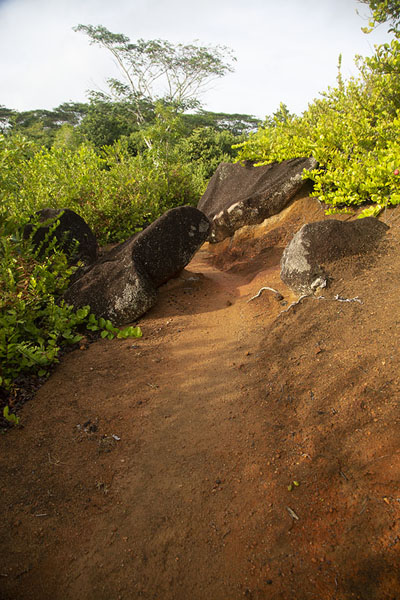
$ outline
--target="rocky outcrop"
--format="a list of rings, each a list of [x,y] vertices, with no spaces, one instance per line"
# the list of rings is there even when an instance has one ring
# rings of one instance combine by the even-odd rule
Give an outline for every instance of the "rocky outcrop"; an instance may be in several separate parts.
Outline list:
[[[87,265],[92,263],[97,259],[98,251],[97,241],[92,231],[83,218],[73,211],[69,209],[58,209],[46,208],[36,212],[29,223],[25,226],[23,235],[25,240],[31,237],[33,244],[40,256],[44,256],[51,246],[52,241],[56,240],[56,244],[68,257],[72,264],[81,261]],[[53,229],[54,225],[59,220],[59,224]]]
[[[385,224],[372,217],[344,222],[335,219],[310,223],[303,226],[295,235],[284,251],[281,261],[281,280],[298,293],[307,294],[313,293],[317,288],[325,285],[329,276],[326,266],[346,256],[366,254],[373,249],[385,234],[389,227]]]
[[[297,158],[278,163],[255,167],[251,163],[241,164],[222,163],[218,168],[211,179],[205,193],[199,202],[198,207],[211,220],[210,242],[218,242],[233,235],[235,231],[244,226],[258,224],[267,218],[280,212],[292,199],[305,183],[302,177],[303,169],[310,170],[316,167],[317,163],[314,158]]]
[[[156,303],[158,287],[179,273],[190,261],[196,251],[208,237],[210,224],[207,218],[197,208],[185,206],[172,209],[168,211],[143,231],[111,250],[78,277],[64,295],[65,300],[76,307],[89,305],[96,316],[110,319],[116,326],[132,322],[144,314]]]

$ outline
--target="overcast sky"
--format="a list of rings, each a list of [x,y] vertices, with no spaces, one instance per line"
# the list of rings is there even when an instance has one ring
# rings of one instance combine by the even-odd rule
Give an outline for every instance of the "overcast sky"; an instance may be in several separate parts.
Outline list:
[[[281,101],[287,104],[291,111],[300,114],[314,98],[336,82],[338,55],[343,54],[343,73],[345,77],[358,74],[353,59],[356,54],[369,55],[373,53],[373,45],[389,40],[385,25],[371,35],[362,34],[361,27],[367,24],[368,9],[355,0],[64,0],[0,0],[0,105],[19,110],[38,108],[54,108],[63,102],[87,100],[87,89],[106,89],[104,82],[106,78],[117,74],[116,68],[106,51],[89,44],[86,35],[72,31],[72,27],[80,23],[106,26],[111,31],[128,35],[132,40],[161,38],[174,42],[188,43],[197,40],[203,44],[221,44],[230,47],[236,57],[235,72],[217,81],[202,99],[206,110],[252,114],[261,118],[275,111]]]

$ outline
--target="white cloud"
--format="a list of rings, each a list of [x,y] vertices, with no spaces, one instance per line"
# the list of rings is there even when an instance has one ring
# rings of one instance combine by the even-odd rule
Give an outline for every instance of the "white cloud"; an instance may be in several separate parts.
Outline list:
[[[72,31],[72,27],[80,23],[103,24],[111,30],[129,35],[131,39],[160,37],[175,42],[188,42],[197,39],[203,43],[222,44],[231,47],[237,57],[236,72],[217,82],[204,98],[207,108],[217,111],[250,113],[262,117],[274,111],[283,100],[293,112],[301,112],[318,93],[335,84],[338,54],[343,52],[343,75],[354,74],[353,58],[356,53],[372,54],[374,42],[386,41],[385,28],[368,37],[360,31],[364,22],[354,11],[361,6],[356,0],[283,0],[254,0],[250,3],[237,0],[135,0],[0,0],[0,104],[20,110],[32,108],[52,108],[65,101],[84,101],[86,90],[104,86],[105,77],[115,73],[112,61],[103,50],[89,45],[85,36]]]

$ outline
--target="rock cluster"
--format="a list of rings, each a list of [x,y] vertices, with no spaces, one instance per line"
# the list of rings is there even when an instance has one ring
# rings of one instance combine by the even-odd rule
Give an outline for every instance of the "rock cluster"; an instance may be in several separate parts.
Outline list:
[[[29,225],[25,228],[24,237],[31,235],[34,243],[41,253],[46,251],[53,236],[60,247],[73,255],[74,261],[81,260],[86,265],[78,270],[64,296],[65,300],[76,307],[89,305],[96,316],[109,319],[116,325],[131,323],[147,312],[157,301],[157,289],[180,272],[190,261],[197,250],[207,239],[216,242],[231,236],[242,227],[257,224],[282,211],[303,185],[302,172],[316,167],[314,158],[299,158],[260,167],[223,163],[219,166],[197,208],[186,206],[171,209],[144,230],[97,258],[97,243],[95,237],[83,219],[70,210],[44,209],[34,216],[41,226]],[[294,236],[284,251],[281,261],[281,280],[296,292],[310,295],[318,287],[326,285],[329,265],[347,256],[366,254],[374,248],[386,233],[388,226],[373,217],[344,222],[334,219],[305,224]],[[274,231],[269,231],[270,242],[274,237]],[[57,222],[56,228],[51,228],[51,222]]]
[[[65,300],[76,307],[89,305],[96,316],[110,319],[114,324],[119,325],[133,322],[145,313],[157,302],[157,288],[180,272],[190,261],[196,251],[208,237],[210,224],[207,218],[195,207],[183,206],[168,211],[139,234],[133,236],[107,253],[80,274],[73,282],[65,294]]]

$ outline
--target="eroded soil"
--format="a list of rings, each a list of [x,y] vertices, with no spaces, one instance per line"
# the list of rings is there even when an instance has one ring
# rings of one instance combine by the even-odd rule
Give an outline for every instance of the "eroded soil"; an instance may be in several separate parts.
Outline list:
[[[334,269],[334,280],[322,299],[306,298],[293,307],[296,298],[279,280],[280,245],[269,252],[217,268],[206,244],[179,278],[163,286],[159,303],[141,322],[143,339],[100,341],[66,355],[47,383],[20,413],[23,426],[0,437],[1,450],[0,597],[5,600],[133,600],[237,600],[243,598],[258,600],[392,600],[400,598],[400,409],[400,313],[399,309],[400,241],[398,224],[393,222],[386,244],[366,260],[355,256]],[[267,290],[251,300],[263,285],[279,290],[284,300]]]

